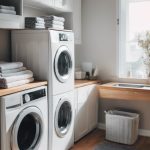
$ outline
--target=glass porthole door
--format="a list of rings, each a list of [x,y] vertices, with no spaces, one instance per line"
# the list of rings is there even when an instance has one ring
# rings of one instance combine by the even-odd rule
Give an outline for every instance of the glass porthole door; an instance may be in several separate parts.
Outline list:
[[[38,108],[34,107],[28,107],[28,108],[23,110],[19,115],[14,124],[14,126],[12,130],[11,140],[11,144],[12,150],[37,150],[40,142],[41,136],[42,138],[43,128],[43,121],[41,112]]]
[[[55,116],[55,128],[56,132],[59,137],[64,137],[68,132],[69,131],[72,120],[72,110],[71,103],[66,99],[61,99],[56,109]]]
[[[56,54],[54,62],[54,66],[55,74],[58,80],[63,83],[64,82],[66,82],[70,76],[72,69],[72,60],[69,50],[66,46],[61,46],[58,50]]]

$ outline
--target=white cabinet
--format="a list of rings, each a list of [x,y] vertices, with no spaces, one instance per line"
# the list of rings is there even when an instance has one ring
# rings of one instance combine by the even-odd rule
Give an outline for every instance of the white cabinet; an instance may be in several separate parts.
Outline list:
[[[77,44],[81,44],[82,40],[81,29],[81,0],[74,0],[73,3],[73,30],[75,34],[75,43]]]
[[[88,119],[89,131],[90,131],[97,125],[98,119],[98,92],[96,88],[96,85],[91,85],[89,86],[88,87],[88,100],[87,98],[88,104]]]
[[[75,140],[77,140],[81,138],[83,136],[87,134],[88,130],[88,112],[87,114],[88,110],[87,95],[88,88],[86,87],[82,87],[77,89],[76,90],[76,98],[77,98],[76,100],[77,102],[75,122]]]
[[[96,89],[96,85],[90,85],[88,86],[87,86],[75,89],[75,93],[76,109],[75,126],[75,141],[79,140],[81,138],[86,135],[86,134],[92,130],[97,126],[98,104],[98,94]]]
[[[37,8],[42,10],[43,11],[47,12],[52,11],[50,10],[54,7],[54,3],[53,0],[24,0],[24,6],[29,7]]]
[[[55,7],[56,9],[60,9],[68,12],[72,12],[73,1],[75,0],[54,0]]]
[[[41,10],[49,13],[60,12],[71,12],[72,10],[72,1],[74,0],[24,0],[24,5],[26,6],[30,6],[41,9]]]

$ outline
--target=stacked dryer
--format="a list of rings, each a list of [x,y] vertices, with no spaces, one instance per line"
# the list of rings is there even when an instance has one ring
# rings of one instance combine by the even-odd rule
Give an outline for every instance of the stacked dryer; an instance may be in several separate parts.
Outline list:
[[[74,141],[74,91],[73,93],[74,87],[74,34],[70,31],[43,30],[21,30],[19,31],[12,31],[12,53],[14,61],[23,61],[26,66],[33,70],[34,74],[35,74],[35,78],[42,80],[48,80],[49,107],[49,150],[67,150],[73,145]]]

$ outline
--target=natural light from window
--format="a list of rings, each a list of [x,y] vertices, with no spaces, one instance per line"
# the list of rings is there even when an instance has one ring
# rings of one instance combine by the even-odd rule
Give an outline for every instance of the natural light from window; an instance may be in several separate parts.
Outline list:
[[[139,35],[143,35],[147,32],[145,31],[150,31],[150,0],[120,0],[120,15],[119,40],[119,45],[120,53],[119,58],[120,56],[119,71],[119,76],[124,78],[135,78],[139,79],[143,78],[147,78],[148,74],[147,66],[142,62],[144,62],[143,60],[144,52],[143,48],[139,46],[138,39]]]

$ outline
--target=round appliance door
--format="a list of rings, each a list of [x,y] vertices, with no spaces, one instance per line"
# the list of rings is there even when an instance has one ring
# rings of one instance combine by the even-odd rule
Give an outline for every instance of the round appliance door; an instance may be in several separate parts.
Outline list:
[[[72,109],[71,104],[68,99],[64,98],[66,99],[61,99],[60,102],[59,102],[55,112],[55,129],[58,136],[62,138],[67,134],[70,128],[70,127],[72,120]]]
[[[19,114],[19,115],[15,121],[14,125],[12,130],[11,141],[12,150],[37,150],[39,146],[40,141],[42,137],[43,131],[43,118],[40,110],[36,107],[29,107],[25,109]]]
[[[64,46],[61,46],[57,51],[54,62],[54,66],[55,74],[58,80],[63,83],[67,81],[69,78],[71,74],[72,68],[72,60],[68,47]]]

